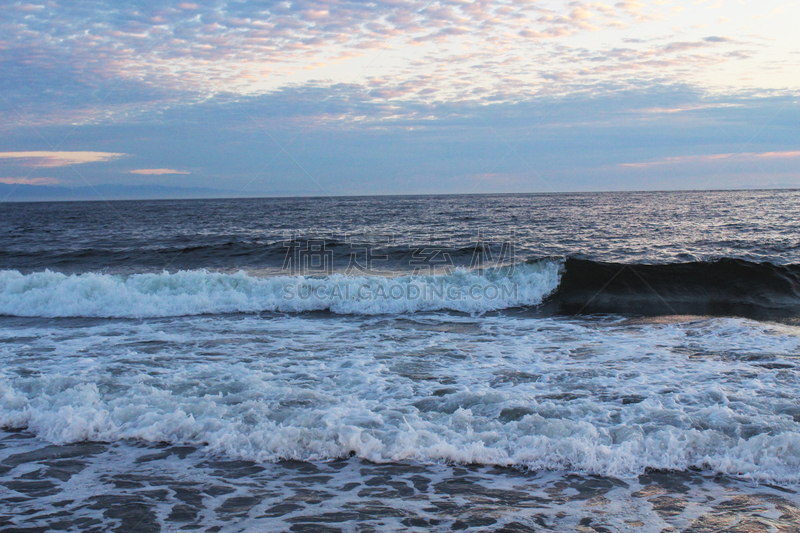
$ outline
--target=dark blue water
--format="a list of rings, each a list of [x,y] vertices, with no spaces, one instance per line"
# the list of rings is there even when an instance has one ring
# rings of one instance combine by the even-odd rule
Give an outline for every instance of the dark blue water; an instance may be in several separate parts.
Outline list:
[[[386,244],[392,252],[408,251],[409,246],[431,238],[446,242],[456,249],[474,244],[480,234],[494,241],[514,240],[520,259],[554,256],[577,256],[597,261],[631,263],[667,263],[731,258],[786,264],[800,263],[800,191],[761,191],[667,192],[519,195],[149,201],[1,204],[3,231],[0,235],[0,268],[30,270],[47,268],[73,272],[107,269],[138,271],[159,269],[234,268],[280,268],[286,249],[281,245],[290,237],[325,238],[340,260],[348,256],[343,243],[353,238]]]

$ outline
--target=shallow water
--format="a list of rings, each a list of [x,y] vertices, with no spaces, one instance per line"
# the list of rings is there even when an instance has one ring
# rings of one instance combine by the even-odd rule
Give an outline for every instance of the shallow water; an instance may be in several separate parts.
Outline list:
[[[256,463],[209,455],[192,446],[150,445],[127,441],[111,443],[87,442],[55,447],[25,432],[0,432],[0,468],[3,490],[0,494],[0,527],[5,531],[111,531],[120,532],[193,531],[389,532],[468,531],[516,532],[557,531],[706,532],[710,531],[795,532],[800,521],[800,494],[795,490],[695,472],[651,472],[626,480],[597,476],[473,465],[422,464],[414,462],[376,464],[353,458],[326,462],[298,462]]]
[[[680,318],[674,321],[635,321],[616,317],[543,318],[521,315],[473,316],[448,313],[417,313],[412,316],[344,317],[323,313],[306,315],[223,315],[139,320],[77,319],[4,319],[0,337],[0,426],[26,429],[55,444],[132,439],[193,445],[240,460],[269,461],[288,460],[317,461],[354,455],[374,462],[441,461],[573,471],[619,477],[639,476],[646,468],[667,469],[697,468],[771,482],[796,483],[800,477],[800,408],[796,402],[799,380],[800,327],[734,318]]]

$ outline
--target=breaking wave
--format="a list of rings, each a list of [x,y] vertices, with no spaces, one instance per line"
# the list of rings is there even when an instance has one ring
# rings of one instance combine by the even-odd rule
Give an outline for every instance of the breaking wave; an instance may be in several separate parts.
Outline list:
[[[371,315],[443,310],[473,313],[536,306],[541,313],[554,315],[603,313],[645,315],[672,315],[685,314],[763,318],[800,316],[800,266],[750,262],[738,259],[666,264],[606,263],[571,257],[537,259],[502,268],[481,271],[460,268],[443,275],[407,275],[398,277],[333,275],[321,277],[286,276],[258,277],[242,271],[232,274],[201,270],[123,275],[92,273],[70,274],[48,271],[23,274],[14,270],[0,271],[0,314],[10,316],[43,317],[130,317],[135,318],[235,313],[328,311],[339,314]]]
[[[230,313],[330,311],[341,314],[377,314],[440,310],[479,312],[513,307],[537,305],[558,286],[562,262],[555,260],[516,265],[513,269],[501,269],[483,272],[459,269],[447,275],[385,277],[333,275],[321,278],[279,276],[264,278],[255,277],[243,272],[232,274],[217,273],[201,270],[154,274],[114,275],[90,273],[69,275],[48,271],[24,275],[16,271],[0,271],[0,314],[12,316],[45,317],[156,317]]]

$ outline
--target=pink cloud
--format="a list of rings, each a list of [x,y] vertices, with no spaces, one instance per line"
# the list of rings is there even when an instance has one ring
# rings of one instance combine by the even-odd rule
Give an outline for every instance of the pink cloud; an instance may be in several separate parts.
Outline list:
[[[24,177],[0,177],[0,183],[11,185],[36,185],[40,186],[47,185],[56,185],[61,182],[57,178],[49,177],[26,178]]]
[[[10,160],[12,164],[23,166],[44,167],[48,168],[65,166],[95,162],[104,162],[120,158],[128,154],[120,153],[77,151],[72,152],[62,151],[23,151],[19,152],[0,152],[0,160],[4,159]]]
[[[252,94],[306,81],[309,71],[327,66],[327,77],[337,61],[365,54],[381,59],[369,65],[383,69],[383,62],[410,60],[393,76],[400,84],[425,72],[442,72],[448,89],[440,92],[444,98],[467,98],[483,90],[487,97],[508,99],[594,82],[618,82],[623,72],[637,77],[637,81],[661,80],[680,68],[680,77],[702,72],[709,64],[737,60],[745,53],[730,48],[743,45],[727,37],[715,35],[670,42],[676,35],[665,35],[653,40],[662,44],[628,43],[634,48],[593,50],[571,41],[569,37],[600,29],[630,27],[664,11],[639,0],[622,0],[614,4],[583,0],[544,3],[531,0],[442,0],[431,4],[422,0],[378,0],[374,2],[302,0],[266,4],[224,1],[212,5],[182,0],[175,5],[147,14],[131,8],[118,8],[121,22],[110,24],[73,20],[67,9],[53,8],[0,25],[2,37],[25,64],[48,70],[60,62],[73,68],[87,84],[101,84],[110,78],[145,82],[147,86],[212,94],[223,92]],[[432,46],[441,44],[431,58],[418,63],[419,55],[410,46]],[[481,51],[487,59],[454,57],[461,48]],[[342,69],[335,82],[348,83],[352,79],[350,67]],[[51,38],[50,28],[70,28],[58,41]],[[493,61],[499,58],[514,58],[504,67]],[[614,38],[603,38],[614,47]],[[120,115],[131,110],[117,108]],[[654,61],[662,57],[674,62]],[[64,123],[74,119],[61,116]]]
[[[800,151],[784,151],[782,152],[770,152],[756,153],[752,152],[734,153],[711,154],[684,156],[678,156],[646,162],[628,163],[618,165],[624,168],[648,168],[657,166],[687,164],[688,163],[708,163],[734,157],[738,159],[752,160],[761,159],[787,159],[800,158]]]
[[[188,171],[184,171],[172,169],[164,168],[158,168],[156,169],[138,169],[129,171],[129,173],[135,174],[146,175],[157,175],[178,174],[182,174],[187,175],[191,173]]]
[[[766,153],[753,154],[754,157],[773,159],[796,158],[800,157],[800,151],[786,151],[784,152],[764,152]]]

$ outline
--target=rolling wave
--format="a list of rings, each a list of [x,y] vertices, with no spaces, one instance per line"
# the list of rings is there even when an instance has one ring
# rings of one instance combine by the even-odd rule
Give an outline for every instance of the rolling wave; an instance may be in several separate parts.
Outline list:
[[[289,276],[257,277],[242,271],[231,274],[201,270],[123,275],[94,273],[70,274],[48,271],[25,274],[12,270],[0,271],[0,314],[8,316],[49,317],[154,317],[233,313],[330,311],[339,314],[385,314],[443,310],[473,313],[527,307],[546,315],[594,314],[599,313],[652,316],[685,314],[760,318],[800,316],[800,265],[778,265],[731,259],[702,262],[659,264],[606,263],[571,257],[537,259],[498,269],[480,270],[458,269],[444,275],[408,275],[396,277],[335,275],[319,277]]]
[[[10,316],[45,317],[156,317],[230,313],[330,311],[341,314],[377,314],[440,310],[478,312],[539,304],[557,287],[562,263],[554,260],[522,265],[510,269],[482,272],[459,269],[447,275],[386,277],[335,275],[319,278],[281,276],[265,278],[254,277],[244,272],[232,274],[217,273],[201,270],[154,274],[116,275],[90,273],[69,275],[49,271],[27,274],[11,271],[0,271],[0,314]]]
[[[714,261],[661,264],[637,264],[607,263],[575,258],[566,258],[559,288],[546,303],[543,310],[555,314],[579,314],[602,313],[646,315],[673,315],[688,314],[712,316],[738,316],[754,318],[793,317],[800,315],[800,265],[779,265],[751,262],[739,259],[725,258]]]

